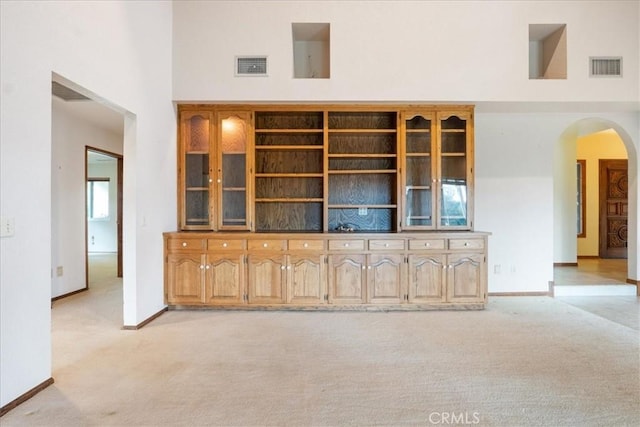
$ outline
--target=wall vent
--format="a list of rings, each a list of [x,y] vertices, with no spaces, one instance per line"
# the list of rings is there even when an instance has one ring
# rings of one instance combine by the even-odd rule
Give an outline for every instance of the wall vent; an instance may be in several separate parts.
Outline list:
[[[590,77],[622,77],[622,57],[590,57]]]
[[[236,56],[236,67],[235,76],[267,76],[267,56]]]

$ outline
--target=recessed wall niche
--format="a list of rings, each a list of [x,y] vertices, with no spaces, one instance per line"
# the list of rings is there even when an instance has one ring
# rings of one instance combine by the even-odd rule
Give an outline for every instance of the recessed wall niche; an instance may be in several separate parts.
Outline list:
[[[529,24],[529,79],[567,79],[567,59],[566,24]]]
[[[293,54],[294,68],[294,78],[330,78],[330,23],[292,23]]]

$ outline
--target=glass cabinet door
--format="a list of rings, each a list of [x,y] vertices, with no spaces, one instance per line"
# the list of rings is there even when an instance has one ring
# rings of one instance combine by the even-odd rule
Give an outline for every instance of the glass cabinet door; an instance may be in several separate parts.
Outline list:
[[[405,199],[403,205],[403,229],[429,229],[435,227],[434,210],[436,192],[434,186],[436,165],[432,141],[433,129],[435,122],[430,114],[405,114],[404,119],[405,133],[404,137],[405,151],[405,172],[404,193]]]
[[[240,229],[245,230],[249,229],[248,213],[249,209],[249,193],[247,185],[250,181],[248,174],[248,149],[250,145],[250,112],[234,112],[230,113],[222,112],[218,114],[219,139],[218,148],[218,177],[217,175],[219,210],[219,229]]]
[[[211,113],[205,112],[182,112],[180,125],[181,141],[181,161],[182,167],[180,171],[181,207],[180,223],[181,229],[212,229],[211,219],[212,215],[211,190],[212,180],[211,175],[212,167],[210,155],[211,137]]]
[[[468,141],[469,133],[468,127],[469,118],[458,115],[441,115],[439,119],[440,141],[440,167],[439,186],[438,190],[440,201],[439,228],[449,228],[470,229],[469,206],[469,186],[470,168],[468,151],[469,147]]]

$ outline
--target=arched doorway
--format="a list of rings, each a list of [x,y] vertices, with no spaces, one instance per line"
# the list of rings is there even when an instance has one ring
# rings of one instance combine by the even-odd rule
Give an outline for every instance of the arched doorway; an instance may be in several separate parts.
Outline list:
[[[637,181],[638,167],[637,150],[629,134],[617,123],[601,118],[586,118],[569,125],[561,135],[555,148],[554,159],[554,261],[555,265],[577,265],[578,253],[578,241],[576,237],[578,218],[576,191],[576,159],[578,141],[585,136],[603,132],[621,140],[628,159],[628,204],[627,247],[628,259],[624,281],[637,285],[638,275],[638,236],[637,232],[638,212],[638,190]]]

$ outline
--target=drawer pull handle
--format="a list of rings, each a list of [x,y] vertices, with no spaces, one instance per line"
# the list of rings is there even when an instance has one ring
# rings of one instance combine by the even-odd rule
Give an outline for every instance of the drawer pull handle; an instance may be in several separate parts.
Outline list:
[[[469,242],[465,242],[464,245],[465,247],[469,246]]]
[[[304,248],[307,248],[309,246],[308,243],[305,242],[303,245]]]
[[[187,243],[185,242],[183,242],[182,245],[183,247],[187,247]]]
[[[389,247],[389,245],[390,244],[386,243],[384,245],[385,248]]]
[[[431,245],[428,241],[426,244],[425,242],[425,247],[430,247]]]
[[[349,243],[345,243],[344,246],[345,247],[349,247]]]
[[[225,247],[225,249],[228,245],[225,241],[222,245],[222,247]]]
[[[268,247],[268,243],[263,243],[263,247],[266,247],[264,248]]]

